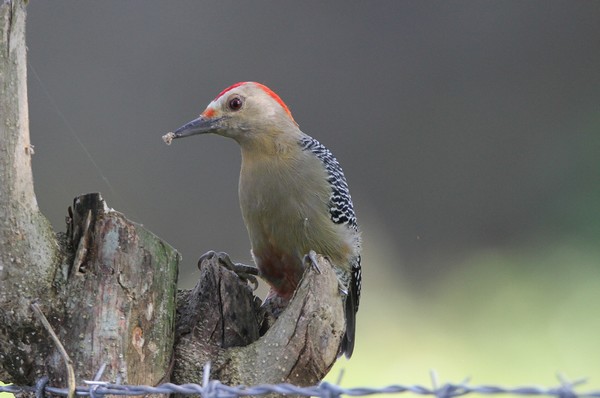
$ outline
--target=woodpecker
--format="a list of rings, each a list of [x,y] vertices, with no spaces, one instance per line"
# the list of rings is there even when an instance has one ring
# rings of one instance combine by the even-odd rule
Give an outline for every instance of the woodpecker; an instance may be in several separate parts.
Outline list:
[[[303,275],[306,255],[320,253],[329,259],[335,270],[345,302],[346,329],[340,350],[348,359],[352,356],[355,340],[355,322],[361,290],[361,238],[347,182],[339,163],[329,150],[315,139],[301,131],[289,109],[277,94],[264,85],[254,82],[240,82],[225,89],[211,102],[199,117],[162,137],[168,145],[172,140],[198,134],[212,133],[234,139],[240,145],[242,158],[239,182],[239,198],[241,210],[251,243],[251,252],[260,276],[272,286],[269,296],[276,296],[285,301],[291,298]]]

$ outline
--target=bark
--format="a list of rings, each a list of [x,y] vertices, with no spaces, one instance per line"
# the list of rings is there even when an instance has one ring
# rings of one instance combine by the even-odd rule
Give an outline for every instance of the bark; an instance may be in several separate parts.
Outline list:
[[[63,344],[70,348],[69,353],[79,374],[88,378],[96,372],[104,362],[108,365],[103,376],[110,380],[123,380],[130,384],[155,384],[168,377],[167,372],[172,356],[177,272],[180,256],[176,251],[144,228],[128,220],[121,214],[109,208],[99,194],[89,194],[77,198],[74,203],[67,241],[73,249],[66,268],[62,270],[60,294],[64,299],[64,311],[58,329]]]
[[[26,79],[25,14],[25,5],[20,1],[4,1],[0,6],[0,284],[0,309],[0,358],[5,363],[0,369],[0,379],[7,380],[7,371],[18,381],[30,380],[33,371],[43,366],[43,358],[48,350],[44,343],[38,340],[39,336],[31,334],[39,327],[32,316],[29,306],[32,299],[51,300],[53,293],[49,287],[52,282],[56,263],[61,261],[56,239],[48,221],[39,211],[33,189],[33,181],[31,169],[31,156],[33,152],[29,139],[28,111]],[[41,353],[37,355],[26,354],[30,350]]]
[[[345,330],[344,312],[337,279],[329,261],[318,255],[319,270],[308,268],[301,283],[289,305],[261,338],[256,340],[269,322],[270,314],[257,305],[261,302],[252,295],[250,288],[231,272],[218,265],[215,258],[206,260],[200,264],[201,277],[193,291],[181,292],[178,308],[176,358],[173,381],[177,383],[194,382],[201,383],[204,363],[211,361],[211,377],[229,385],[253,385],[265,383],[289,383],[304,386],[316,384],[325,376],[335,362]]]
[[[40,376],[48,375],[52,386],[72,388],[93,377],[99,368],[105,367],[101,380],[126,384],[156,384],[170,380],[177,383],[201,382],[204,363],[212,362],[211,377],[227,384],[292,383],[302,385],[314,384],[323,378],[336,359],[345,327],[343,305],[335,275],[328,261],[319,256],[319,271],[309,268],[290,304],[276,321],[246,283],[235,274],[219,265],[214,257],[200,263],[201,276],[194,290],[176,293],[177,272],[181,257],[171,246],[120,213],[109,208],[99,193],[77,197],[68,212],[66,233],[55,234],[37,206],[31,170],[32,147],[29,141],[26,81],[25,4],[22,0],[0,2],[0,209],[0,381],[32,386]]]

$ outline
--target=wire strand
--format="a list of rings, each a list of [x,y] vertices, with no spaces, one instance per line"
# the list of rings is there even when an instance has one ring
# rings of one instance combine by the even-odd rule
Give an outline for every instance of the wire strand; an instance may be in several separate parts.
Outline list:
[[[86,386],[80,386],[76,388],[76,396],[91,396],[120,395],[124,396],[154,394],[182,394],[200,396],[205,398],[255,396],[274,394],[290,394],[302,396],[324,397],[338,397],[342,395],[355,396],[365,396],[369,395],[411,393],[417,395],[434,396],[438,398],[452,398],[470,394],[491,395],[538,396],[547,396],[559,398],[600,398],[600,390],[583,392],[576,392],[575,388],[583,384],[582,380],[572,382],[561,380],[558,387],[523,386],[519,387],[507,387],[488,385],[473,386],[468,384],[466,379],[461,383],[448,383],[437,385],[438,381],[434,381],[435,386],[429,387],[417,385],[391,385],[377,388],[367,387],[344,388],[332,383],[324,382],[318,385],[306,387],[301,387],[288,384],[265,384],[253,386],[228,386],[221,383],[217,380],[209,380],[205,378],[202,385],[192,383],[180,385],[167,383],[156,386],[138,385],[140,386],[115,384],[101,381],[85,381]],[[68,396],[68,389],[52,387],[47,385],[47,377],[41,377],[36,386],[18,386],[12,385],[0,386],[0,392],[19,393],[36,392],[39,396],[42,388],[47,394]]]
[[[52,107],[63,122],[67,130],[75,140],[87,157],[95,169],[114,197],[121,200],[120,196],[116,191],[92,155],[82,141],[64,114],[60,109],[58,105],[51,95],[49,91],[43,83],[34,66],[28,61],[28,67],[37,81]]]

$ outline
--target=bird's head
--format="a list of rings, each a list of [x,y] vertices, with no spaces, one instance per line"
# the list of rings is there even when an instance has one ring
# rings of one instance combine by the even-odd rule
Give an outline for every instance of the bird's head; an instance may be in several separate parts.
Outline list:
[[[173,139],[181,138],[199,134],[212,133],[232,138],[239,142],[243,146],[247,146],[267,140],[272,140],[277,136],[290,132],[299,131],[289,109],[277,94],[264,85],[254,82],[240,82],[225,89],[211,102],[198,118],[193,120],[163,137],[168,143]]]

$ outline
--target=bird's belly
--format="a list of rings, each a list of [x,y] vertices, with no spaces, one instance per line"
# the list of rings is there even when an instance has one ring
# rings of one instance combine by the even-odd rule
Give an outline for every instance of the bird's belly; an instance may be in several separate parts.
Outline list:
[[[263,278],[268,282],[278,295],[286,299],[290,298],[301,280],[304,270],[302,259],[292,253],[285,252],[272,245],[268,245],[253,250],[254,258]]]
[[[248,224],[250,226],[248,230],[252,246],[253,256],[262,276],[280,296],[287,298],[291,297],[303,275],[304,270],[303,257],[311,249],[307,249],[307,236],[302,230],[300,218],[283,217],[279,212],[284,211],[285,204],[280,203],[277,207],[268,207],[276,210],[264,213],[260,212],[253,214],[255,221]]]
[[[263,277],[279,295],[285,298],[291,297],[302,277],[305,267],[304,257],[311,250],[329,257],[332,262],[342,265],[347,262],[346,257],[350,255],[351,249],[350,243],[343,240],[343,235],[337,230],[338,226],[327,219],[322,220],[316,215],[308,211],[291,217],[282,217],[277,210],[257,216],[255,221],[250,223],[249,231],[254,259]],[[277,209],[285,211],[285,205],[281,204]]]

